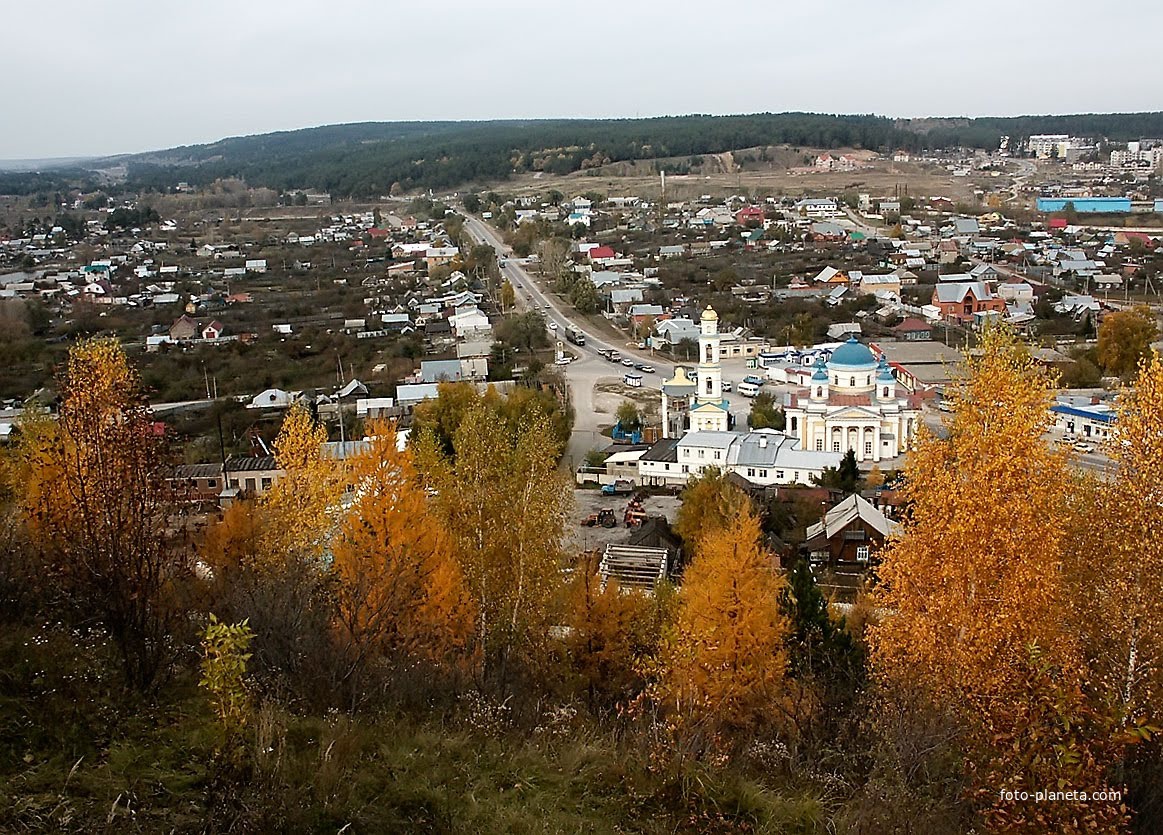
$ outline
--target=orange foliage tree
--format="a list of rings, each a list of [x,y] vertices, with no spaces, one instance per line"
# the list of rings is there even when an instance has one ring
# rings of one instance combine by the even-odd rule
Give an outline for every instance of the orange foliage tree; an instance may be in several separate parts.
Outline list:
[[[591,556],[580,565],[569,591],[564,649],[574,690],[583,694],[591,710],[601,712],[628,704],[641,694],[646,684],[644,672],[648,661],[658,649],[660,619],[669,598],[666,586],[656,589],[654,598],[638,590],[622,590],[614,578],[603,584],[596,556]]]
[[[770,726],[779,712],[787,668],[785,642],[790,628],[778,605],[783,581],[776,572],[774,556],[761,546],[760,520],[748,506],[735,511],[724,527],[709,531],[699,542],[697,555],[686,570],[678,595],[674,626],[661,653],[661,675],[656,694],[686,738],[712,745],[727,741],[732,732],[741,734]]]
[[[1042,437],[1050,422],[1053,383],[1009,332],[994,328],[983,335],[980,355],[972,360],[951,394],[954,408],[946,439],[923,435],[909,461],[905,491],[911,509],[898,536],[882,553],[876,604],[887,614],[869,632],[873,672],[890,699],[894,688],[918,691],[938,710],[955,712],[964,724],[975,803],[999,827],[1012,831],[1048,826],[1078,832],[1070,805],[1034,807],[1033,791],[1067,782],[1072,789],[1102,788],[1110,751],[1106,746],[1103,716],[1087,704],[1085,659],[1066,624],[1068,590],[1063,579],[1064,555],[1070,546],[1070,480],[1064,452],[1051,450]],[[1119,826],[1123,814],[1117,803],[1089,805],[1095,827]],[[1031,792],[1029,803],[1001,798],[1004,790]],[[1085,725],[1093,734],[1077,733]]]
[[[139,378],[116,339],[93,339],[72,347],[60,384],[62,402],[57,422],[33,418],[24,428],[13,474],[15,487],[32,542],[46,553],[54,582],[77,613],[86,619],[97,616],[119,650],[127,683],[142,690],[151,687],[166,668],[173,644],[169,632],[180,622],[173,589],[187,574],[187,562],[165,530],[169,510],[164,439],[155,433]]]
[[[429,512],[428,499],[418,481],[410,451],[397,448],[395,425],[376,422],[368,426],[369,441],[353,460],[350,474],[354,487],[354,501],[346,511],[332,550],[338,620],[350,648],[346,677],[356,678],[371,660],[384,660],[398,668],[421,659],[441,667],[456,668],[467,658],[473,630],[473,611],[461,571],[455,559],[452,542],[442,522]]]

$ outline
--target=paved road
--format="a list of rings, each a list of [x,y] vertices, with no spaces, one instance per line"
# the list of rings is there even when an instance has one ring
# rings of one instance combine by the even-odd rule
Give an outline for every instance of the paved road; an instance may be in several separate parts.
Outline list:
[[[569,350],[578,358],[563,369],[570,387],[576,415],[574,431],[567,452],[576,467],[589,449],[602,447],[608,442],[599,435],[601,428],[614,422],[611,414],[597,412],[594,407],[594,387],[600,382],[620,382],[627,368],[609,362],[598,353],[602,350],[616,350],[624,357],[656,368],[655,374],[643,374],[643,388],[660,392],[662,381],[673,375],[673,364],[628,342],[617,342],[593,334],[582,317],[573,310],[561,304],[542,289],[537,280],[526,269],[522,260],[514,257],[496,230],[476,217],[466,214],[465,229],[473,240],[491,245],[498,254],[501,273],[514,287],[518,308],[540,308],[548,320],[557,323],[556,338],[564,339],[565,327],[577,327],[586,334],[586,346],[569,345]],[[744,359],[722,361],[724,379],[736,383],[748,373]],[[733,392],[727,396],[732,412],[743,422],[750,409],[750,401]]]

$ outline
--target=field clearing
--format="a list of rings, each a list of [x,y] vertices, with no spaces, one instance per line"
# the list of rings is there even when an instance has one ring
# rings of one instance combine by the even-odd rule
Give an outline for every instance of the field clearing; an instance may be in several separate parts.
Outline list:
[[[966,177],[954,177],[951,172],[932,164],[897,163],[884,159],[872,160],[866,168],[849,171],[816,172],[797,167],[786,167],[775,161],[769,164],[751,163],[740,166],[732,161],[744,150],[731,154],[705,155],[714,162],[706,166],[708,173],[668,174],[666,178],[667,200],[671,202],[697,199],[706,193],[720,198],[746,190],[751,193],[790,196],[835,195],[844,192],[864,192],[877,196],[907,193],[916,196],[942,195],[956,201],[973,202],[974,190],[998,191],[1010,188],[1013,172],[1007,171],[995,178],[981,171]],[[655,163],[667,160],[641,160],[633,162],[611,164],[597,169],[560,176],[532,173],[519,175],[500,187],[515,194],[540,193],[555,188],[568,195],[590,191],[611,195],[634,194],[655,201],[661,194],[660,177],[653,170]],[[799,156],[818,153],[812,149],[801,149]],[[846,151],[832,150],[837,155]]]

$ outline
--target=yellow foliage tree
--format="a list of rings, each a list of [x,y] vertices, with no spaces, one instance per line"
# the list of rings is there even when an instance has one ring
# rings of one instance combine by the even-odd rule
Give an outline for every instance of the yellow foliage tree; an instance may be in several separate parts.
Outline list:
[[[1064,452],[1051,450],[1042,438],[1050,420],[1053,383],[1009,332],[994,328],[983,335],[980,355],[970,360],[952,395],[955,406],[947,440],[923,435],[909,460],[905,492],[911,508],[900,534],[882,553],[876,604],[888,614],[869,631],[873,672],[886,690],[915,688],[940,709],[958,713],[965,723],[968,746],[981,759],[969,758],[982,794],[975,799],[1003,817],[1015,814],[1016,805],[998,800],[1001,789],[1031,791],[1059,780],[1071,765],[1088,764],[1068,772],[1079,781],[1072,788],[1096,788],[1102,785],[1102,767],[1093,767],[1093,749],[1075,750],[1091,741],[1070,736],[1071,722],[1078,726],[1089,712],[1082,700],[1084,661],[1066,623],[1067,593],[1063,580],[1064,553],[1070,546],[1070,481]],[[1030,693],[1032,681],[1045,682],[1054,692]],[[1030,713],[1035,697],[1049,700],[1047,709]],[[1115,809],[1106,821],[1120,819]]]
[[[293,553],[316,557],[322,554],[337,525],[335,509],[345,489],[345,471],[336,460],[324,456],[324,445],[327,441],[326,429],[313,421],[306,409],[297,405],[288,412],[274,445],[277,464],[283,474],[258,501],[264,518],[261,530],[260,553],[264,558],[280,560]]]
[[[434,505],[450,533],[477,612],[477,634],[484,674],[504,681],[512,660],[534,665],[544,658],[550,628],[558,622],[555,609],[560,600],[561,544],[567,510],[572,498],[568,482],[556,470],[557,454],[548,419],[540,410],[532,409],[515,435],[494,403],[483,401],[471,406],[460,422],[453,437],[454,457],[444,454],[434,432],[425,432],[417,448],[417,462],[426,485],[435,492]]]
[[[375,422],[368,427],[369,441],[352,463],[351,475],[355,488],[353,504],[347,510],[332,550],[339,621],[351,649],[346,677],[356,677],[369,662],[379,658],[400,666],[422,658],[439,666],[456,667],[467,658],[473,630],[472,606],[444,524],[429,511],[427,496],[419,485],[410,452],[397,449],[395,425]]]
[[[1151,342],[1156,338],[1157,330],[1155,315],[1145,304],[1130,309],[1112,312],[1104,318],[1098,332],[1097,355],[1099,362],[1108,373],[1126,378],[1135,372],[1141,358],[1149,353]]]
[[[662,652],[658,694],[665,708],[675,717],[682,731],[712,742],[721,732],[746,732],[772,724],[778,712],[785,682],[787,660],[784,645],[790,628],[777,602],[783,581],[776,572],[774,556],[762,547],[759,519],[747,506],[736,510],[725,526],[711,530],[700,540],[697,555],[686,570],[678,596],[675,625]]]
[[[730,482],[725,471],[717,468],[709,468],[688,482],[682,494],[682,504],[676,517],[674,529],[682,538],[692,556],[696,553],[700,542],[710,533],[726,527],[742,512],[751,506],[750,499],[745,492]]]
[[[1134,387],[1123,392],[1118,401],[1116,431],[1107,451],[1114,463],[1114,475],[1104,480],[1090,479],[1075,492],[1084,498],[1075,515],[1080,527],[1076,547],[1069,549],[1068,569],[1075,615],[1073,625],[1081,636],[1092,666],[1095,685],[1119,706],[1122,721],[1132,726],[1148,722],[1160,725],[1158,705],[1163,695],[1163,540],[1163,376],[1163,363],[1155,353],[1142,361]]]
[[[148,689],[165,667],[173,644],[168,633],[178,617],[170,591],[188,573],[184,557],[165,536],[168,504],[164,439],[155,433],[139,378],[116,339],[93,339],[72,347],[60,384],[62,402],[57,422],[35,417],[24,425],[14,469],[14,487],[32,542],[48,556],[52,578],[66,599],[86,618],[99,617],[118,648],[128,684]]]

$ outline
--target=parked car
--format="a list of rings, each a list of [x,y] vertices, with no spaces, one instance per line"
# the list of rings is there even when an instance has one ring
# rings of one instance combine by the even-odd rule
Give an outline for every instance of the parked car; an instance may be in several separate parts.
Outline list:
[[[1085,442],[1078,442],[1073,445],[1075,451],[1083,453],[1093,453],[1096,448],[1093,444]]]
[[[554,331],[558,330],[558,324],[553,321],[549,321],[548,326],[549,330]]]

